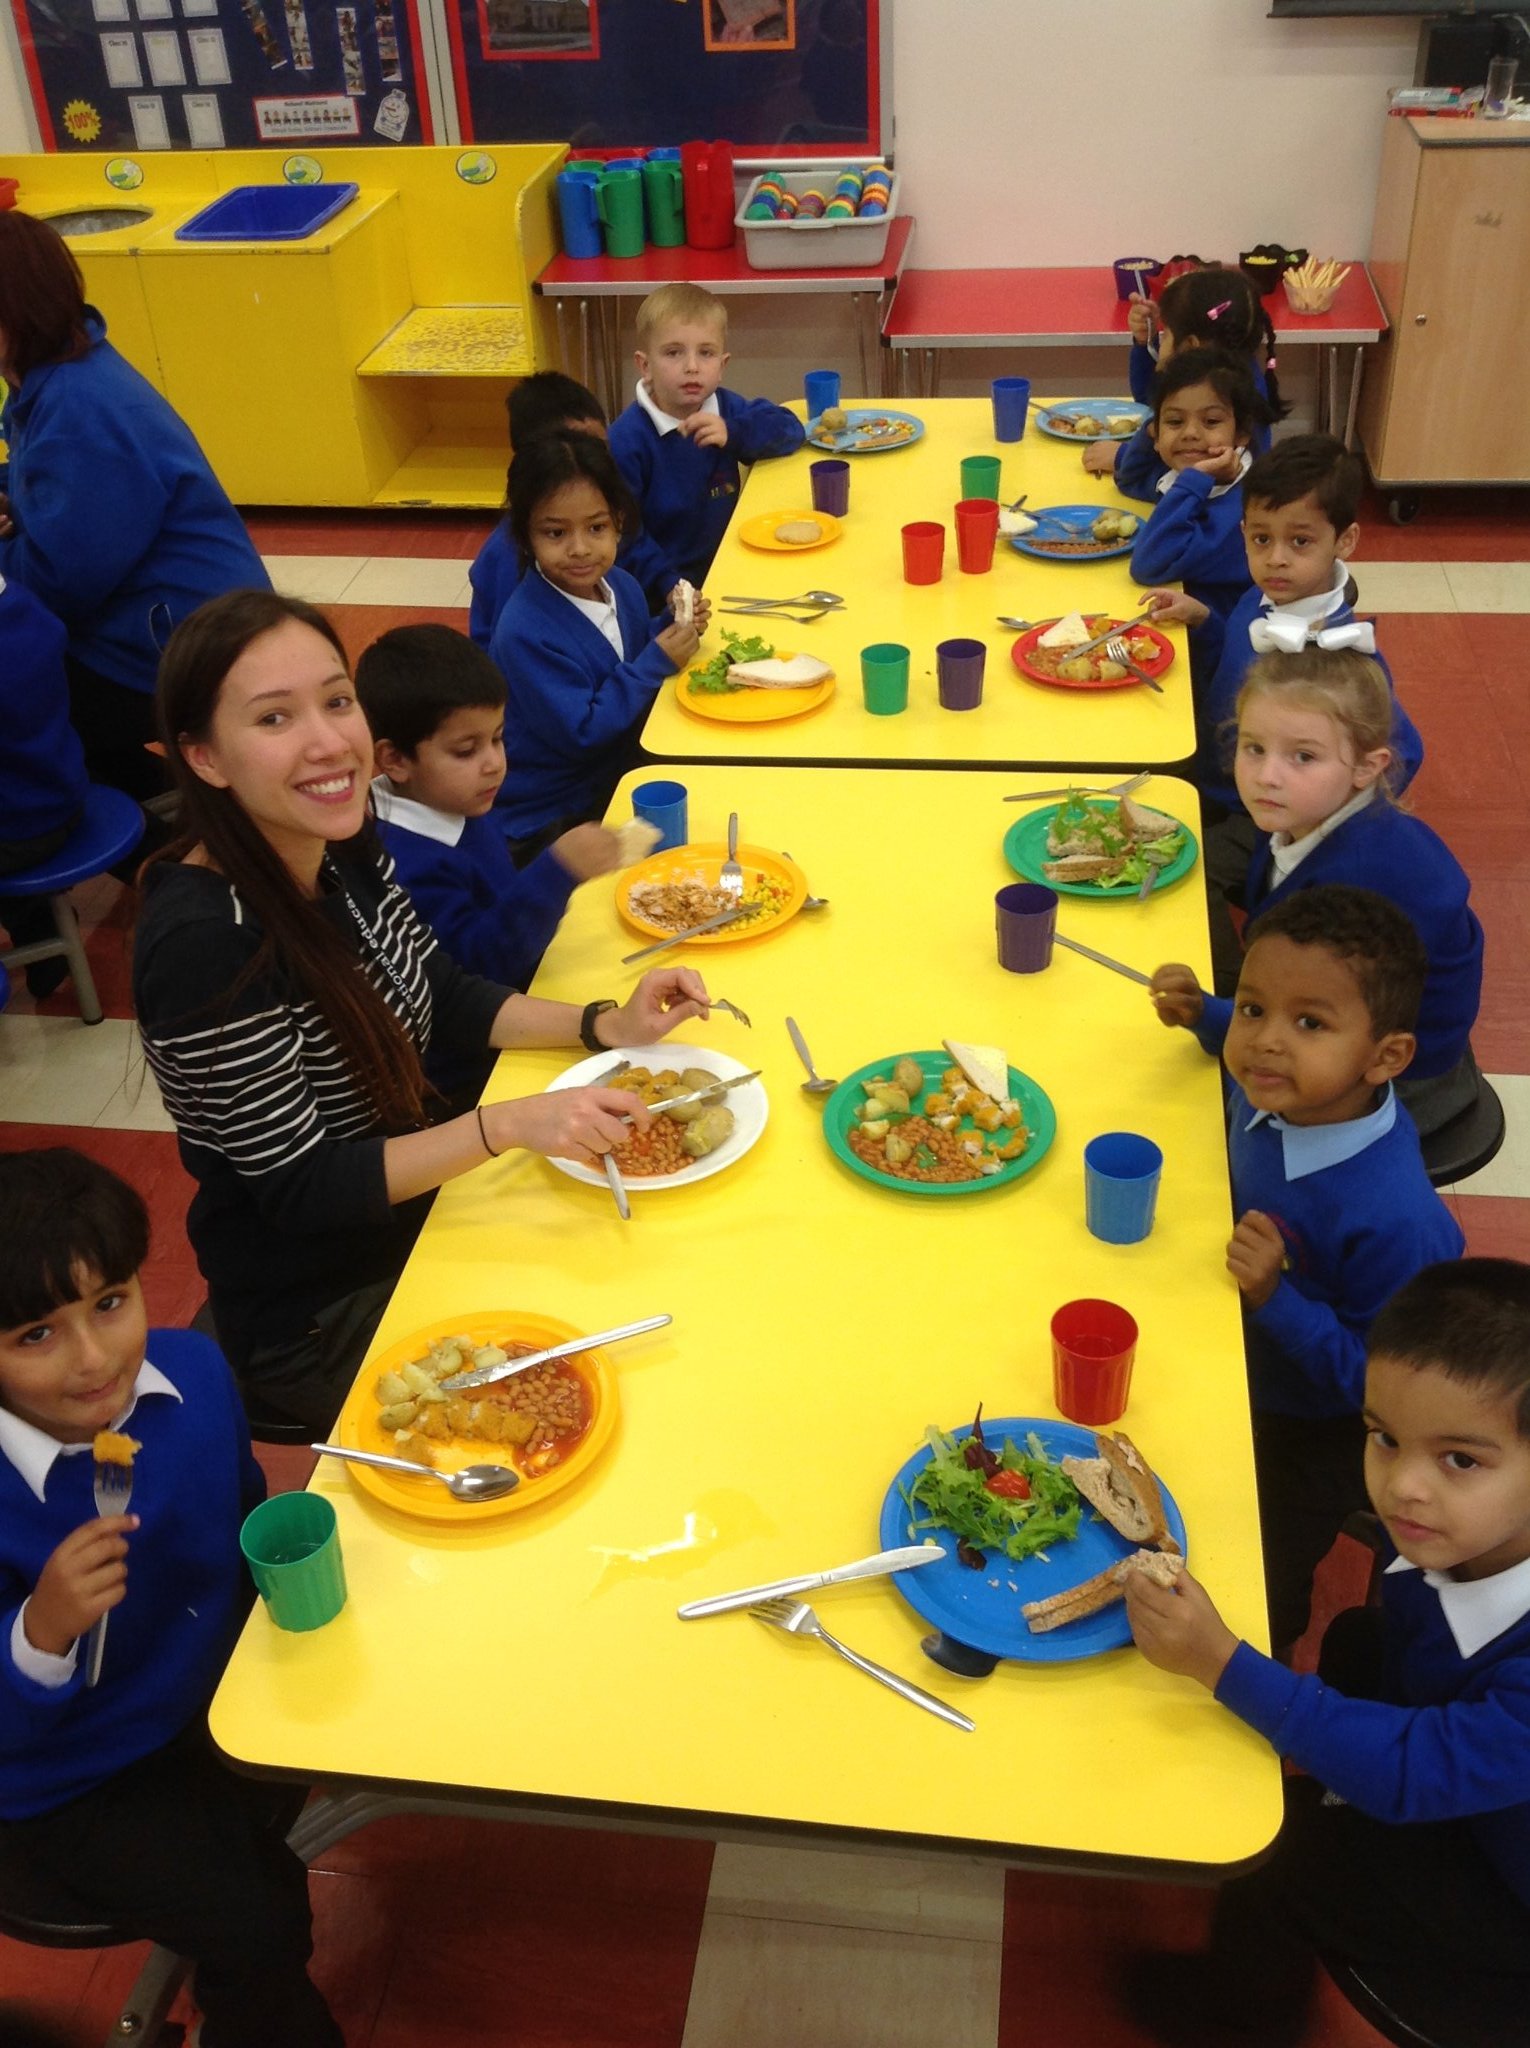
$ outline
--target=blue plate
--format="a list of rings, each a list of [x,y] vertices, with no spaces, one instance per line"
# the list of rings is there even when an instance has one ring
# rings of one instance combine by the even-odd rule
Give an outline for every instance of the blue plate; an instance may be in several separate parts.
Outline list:
[[[1085,443],[1092,439],[1123,441],[1130,438],[1150,415],[1150,408],[1129,399],[1106,398],[1063,401],[1037,410],[1036,421],[1039,431],[1053,438]],[[1056,421],[1075,419],[1083,414],[1102,421],[1102,429],[1098,435],[1078,435]],[[1131,416],[1133,424],[1129,433],[1108,433],[1103,430],[1103,422],[1107,416],[1123,418]]]
[[[884,1549],[932,1539],[947,1553],[942,1561],[891,1575],[893,1584],[915,1612],[955,1641],[995,1657],[1034,1662],[1074,1661],[1127,1645],[1131,1639],[1124,1603],[1116,1603],[1081,1620],[1038,1635],[1030,1633],[1020,1607],[1081,1583],[1137,1548],[1086,1507],[1076,1539],[1053,1546],[1045,1558],[1038,1554],[1015,1563],[999,1552],[990,1552],[983,1571],[962,1565],[956,1557],[957,1537],[944,1528],[908,1532],[912,1516],[903,1496],[933,1455],[926,1444],[901,1467],[881,1506],[880,1543]],[[1042,1418],[985,1418],[984,1441],[997,1450],[1007,1437],[1022,1449],[1028,1433],[1035,1432],[1049,1457],[1096,1455],[1094,1432],[1072,1423]],[[1183,1549],[1186,1531],[1177,1505],[1160,1480],[1166,1522]],[[971,1435],[970,1425],[948,1432],[959,1441]]]
[[[846,408],[849,425],[836,435],[824,434],[816,419],[807,424],[807,447],[819,452],[844,455],[885,452],[910,446],[925,434],[924,423],[911,414],[885,407]],[[912,431],[886,439],[876,432],[873,423],[900,423]]]
[[[1075,504],[1041,508],[1026,506],[1024,511],[1038,522],[1035,532],[1009,535],[1011,547],[1025,555],[1050,562],[1090,563],[1131,554],[1147,515],[1133,512],[1138,523],[1136,532],[1124,540],[1091,545],[1087,552],[1063,552],[1037,544],[1044,542],[1088,541],[1093,523],[1106,511],[1126,512],[1131,508]]]

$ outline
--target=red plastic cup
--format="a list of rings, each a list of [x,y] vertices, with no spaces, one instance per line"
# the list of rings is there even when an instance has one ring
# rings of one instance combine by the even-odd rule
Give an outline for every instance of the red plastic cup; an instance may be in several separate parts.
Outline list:
[[[1065,1417],[1084,1426],[1101,1427],[1119,1420],[1127,1405],[1138,1330],[1133,1316],[1117,1305],[1102,1299],[1082,1299],[1065,1304],[1054,1314],[1051,1324],[1055,1404]]]
[[[902,532],[903,570],[905,581],[911,584],[935,584],[942,578],[945,538],[945,527],[939,522],[921,521],[903,525]]]
[[[959,568],[966,573],[984,573],[991,570],[999,524],[999,506],[993,499],[967,499],[957,503],[954,510]]]

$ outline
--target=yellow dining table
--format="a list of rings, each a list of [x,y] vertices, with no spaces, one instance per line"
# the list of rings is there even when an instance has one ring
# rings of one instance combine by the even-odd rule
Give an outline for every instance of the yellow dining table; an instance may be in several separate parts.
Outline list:
[[[988,399],[923,399],[895,408],[923,421],[923,437],[905,446],[850,457],[849,509],[838,538],[828,545],[786,553],[751,547],[740,536],[760,516],[811,511],[810,464],[827,452],[806,447],[790,458],[754,465],[705,585],[714,610],[698,663],[723,650],[722,630],[765,637],[781,653],[809,652],[832,666],[837,687],[822,708],[767,723],[739,723],[707,716],[684,671],[661,688],[644,727],[642,742],[649,754],[670,759],[950,765],[1175,766],[1195,751],[1191,689],[1184,630],[1167,629],[1176,652],[1160,694],[1141,686],[1096,691],[1049,686],[1021,677],[1010,660],[1017,633],[996,623],[1001,614],[1039,623],[1073,611],[1127,618],[1139,609],[1143,592],[1129,574],[1129,555],[1089,562],[1043,561],[1019,554],[1001,534],[989,572],[969,575],[958,568],[954,514],[965,455],[1001,457],[1000,500],[1130,510],[1144,518],[1150,509],[1082,469],[1082,445],[1044,436],[1035,422],[1045,400],[1033,400],[1025,437],[1014,445],[995,441]],[[973,712],[944,711],[936,694],[936,646],[954,636],[979,639],[987,649],[983,702]],[[908,646],[911,656],[908,710],[895,716],[872,715],[862,705],[859,659],[863,647],[887,642]],[[786,597],[825,588],[844,598],[844,607],[807,624],[727,615],[720,609],[727,596]],[[902,579],[901,527],[912,521],[937,521],[946,527],[944,574],[938,584],[912,586]]]
[[[1261,1855],[1280,1825],[1280,1767],[1268,1747],[1195,1685],[1155,1671],[1130,1648],[1071,1663],[1004,1662],[981,1682],[948,1675],[920,1652],[927,1626],[884,1579],[819,1595],[820,1618],[851,1646],[973,1716],[975,1733],[956,1731],[855,1672],[821,1646],[765,1628],[744,1612],[682,1623],[678,1604],[875,1553],[882,1497],[926,1430],[988,1416],[1054,1418],[1048,1324],[1060,1303],[1099,1294],[1128,1307],[1141,1331],[1125,1426],[1161,1474],[1186,1518],[1189,1557],[1236,1630],[1265,1643],[1261,1567],[1237,1296],[1223,1265],[1230,1225],[1218,1069],[1186,1033],[1161,1028],[1141,987],[1071,953],[1030,977],[997,966],[992,896],[1010,878],[1000,841],[1023,808],[1001,800],[1030,778],[982,772],[831,770],[812,776],[720,766],[688,775],[693,837],[712,840],[737,808],[747,844],[788,849],[829,904],[742,942],[674,952],[753,1018],[752,1030],[720,1014],[677,1035],[762,1068],[770,1112],[761,1140],[725,1172],[667,1191],[631,1183],[632,1221],[620,1222],[610,1196],[527,1154],[487,1163],[441,1192],[378,1334],[376,1353],[437,1320],[522,1309],[592,1331],[667,1311],[671,1327],[611,1349],[621,1422],[599,1459],[563,1491],[498,1519],[426,1520],[377,1504],[336,1461],[322,1460],[311,1484],[336,1506],[350,1598],[336,1621],[312,1634],[281,1634],[256,1607],[211,1711],[216,1742],[240,1766],[536,1817],[951,1848],[1029,1862],[1218,1874]],[[1048,1156],[1014,1184],[938,1199],[868,1185],[832,1156],[783,1024],[790,1013],[828,1076],[952,1038],[996,1044],[1052,1098],[1058,1129]],[[1195,872],[1141,904],[1064,899],[1058,929],[1145,971],[1171,957],[1207,970],[1202,883]],[[1112,1247],[1086,1232],[1081,1151],[1097,1131],[1146,1132],[1166,1155],[1157,1224],[1145,1243]],[[615,877],[581,887],[534,988],[562,999],[626,994],[643,970],[618,964],[640,941],[617,918]],[[551,1050],[503,1056],[488,1086],[493,1099],[542,1089],[577,1056]],[[1190,788],[1161,778],[1142,799],[1193,818]]]

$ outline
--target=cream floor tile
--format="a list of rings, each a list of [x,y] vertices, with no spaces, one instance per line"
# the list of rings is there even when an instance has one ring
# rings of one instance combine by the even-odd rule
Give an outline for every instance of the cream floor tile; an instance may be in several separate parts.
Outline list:
[[[948,1858],[839,1853],[803,1848],[720,1843],[715,1852],[708,1895],[708,1910],[738,1916],[983,1942],[1000,1942],[1003,1930],[1004,1872],[997,1864]]]
[[[1505,1111],[1506,1136],[1498,1156],[1485,1168],[1457,1184],[1451,1192],[1470,1195],[1530,1197],[1530,1075],[1492,1075],[1488,1077]]]
[[[373,557],[364,562],[354,580],[346,588],[343,601],[354,604],[384,605],[459,606],[465,609],[471,600],[467,576],[467,564],[460,560],[393,557]]]
[[[1367,562],[1356,560],[1349,564],[1360,593],[1360,612],[1450,612],[1458,609],[1458,599],[1448,579],[1447,565],[1427,562]],[[1461,600],[1460,609],[1471,609]]]
[[[0,1016],[0,1122],[91,1125],[124,1086],[139,1055],[136,1027],[128,1020],[106,1019],[94,1026],[85,1026],[76,1019],[15,1015]]]
[[[1454,562],[1444,566],[1458,608],[1464,612],[1530,613],[1530,562]]]
[[[682,2048],[913,2048],[992,2048],[997,2039],[1002,1949],[998,1943],[949,1940],[714,1913],[709,1907],[699,1946]]]
[[[127,1077],[94,1120],[96,1127],[137,1131],[173,1132],[176,1126],[164,1107],[154,1076],[144,1061],[140,1049],[134,1046]]]
[[[262,558],[273,585],[280,592],[317,604],[339,601],[369,558],[359,556],[297,555],[293,556],[269,555]]]

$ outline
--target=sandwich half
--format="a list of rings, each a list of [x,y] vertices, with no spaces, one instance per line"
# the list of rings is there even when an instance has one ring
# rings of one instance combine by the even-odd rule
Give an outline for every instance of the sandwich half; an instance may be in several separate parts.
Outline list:
[[[1171,1586],[1184,1566],[1183,1557],[1153,1550],[1139,1549],[1091,1578],[1063,1592],[1024,1605],[1021,1610],[1031,1633],[1045,1633],[1093,1614],[1125,1598],[1126,1583],[1134,1573],[1145,1573],[1162,1586]]]
[[[1147,1462],[1124,1433],[1095,1433],[1096,1458],[1065,1457],[1060,1461],[1064,1472],[1101,1516],[1129,1541],[1151,1545],[1163,1552],[1178,1553],[1180,1547],[1167,1528],[1159,1485]]]

